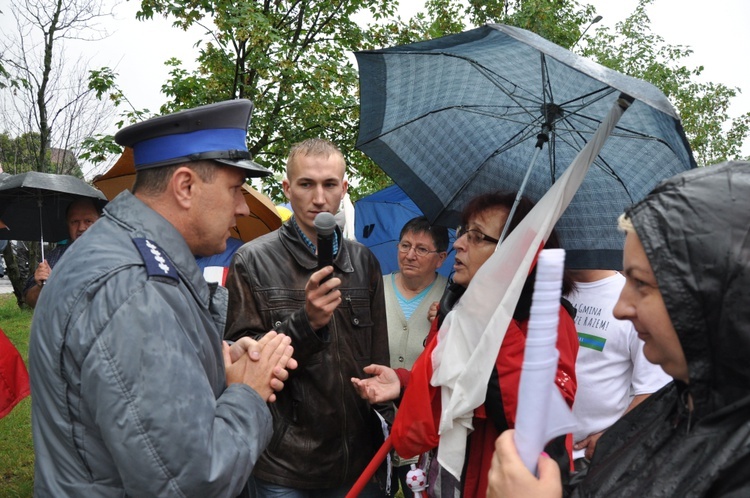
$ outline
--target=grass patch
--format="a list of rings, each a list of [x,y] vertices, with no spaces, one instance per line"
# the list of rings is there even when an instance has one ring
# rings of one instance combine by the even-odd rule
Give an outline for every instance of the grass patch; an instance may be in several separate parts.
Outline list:
[[[31,399],[28,397],[23,400],[4,418],[0,420],[0,494],[4,497],[33,497],[33,479],[34,457],[31,429]],[[10,340],[20,352],[24,360],[28,365],[28,347],[32,313],[31,309],[19,309],[14,294],[2,294],[0,298],[0,326]]]

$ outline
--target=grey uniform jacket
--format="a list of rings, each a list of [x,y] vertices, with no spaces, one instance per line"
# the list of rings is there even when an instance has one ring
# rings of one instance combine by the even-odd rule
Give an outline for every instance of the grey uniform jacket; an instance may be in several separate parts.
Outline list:
[[[171,496],[221,497],[239,495],[255,462],[271,438],[271,416],[263,400],[255,391],[241,383],[226,387],[221,344],[222,323],[216,321],[210,309],[211,293],[182,237],[170,223],[126,191],[107,206],[104,216],[87,231],[65,255],[42,292],[32,324],[29,354],[32,390],[32,416],[35,457],[35,495],[48,497]]]

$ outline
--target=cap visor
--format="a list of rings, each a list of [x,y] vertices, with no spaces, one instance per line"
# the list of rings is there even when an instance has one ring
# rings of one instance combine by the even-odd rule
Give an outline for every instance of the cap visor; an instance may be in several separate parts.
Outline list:
[[[272,175],[273,172],[249,159],[232,160],[230,159],[211,159],[212,161],[240,168],[246,170],[250,177],[263,177]]]

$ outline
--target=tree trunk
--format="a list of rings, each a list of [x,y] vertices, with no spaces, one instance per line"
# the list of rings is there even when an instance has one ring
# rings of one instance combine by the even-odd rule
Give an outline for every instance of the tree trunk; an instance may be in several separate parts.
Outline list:
[[[39,113],[40,141],[39,155],[37,161],[37,171],[42,172],[48,172],[48,162],[47,158],[51,141],[51,131],[48,119],[48,111],[46,102],[47,94],[47,89],[52,68],[52,61],[54,45],[61,11],[63,4],[62,0],[57,0],[54,13],[48,30],[45,34],[45,38],[43,66],[41,83],[37,93],[37,105]]]
[[[16,253],[19,249],[25,251],[26,249],[23,242],[17,242],[16,245],[9,243],[3,251],[3,255],[6,266],[6,275],[12,285],[14,294],[19,308],[25,306],[25,302],[23,296],[23,290],[25,286],[28,275],[28,270],[26,267],[26,258]]]

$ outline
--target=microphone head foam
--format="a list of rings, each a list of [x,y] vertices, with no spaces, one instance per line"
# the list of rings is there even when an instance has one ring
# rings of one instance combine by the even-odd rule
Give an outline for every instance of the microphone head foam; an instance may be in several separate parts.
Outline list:
[[[335,217],[331,213],[325,212],[321,212],[316,215],[314,221],[314,225],[316,230],[318,234],[323,235],[330,235],[334,232],[336,225]]]

